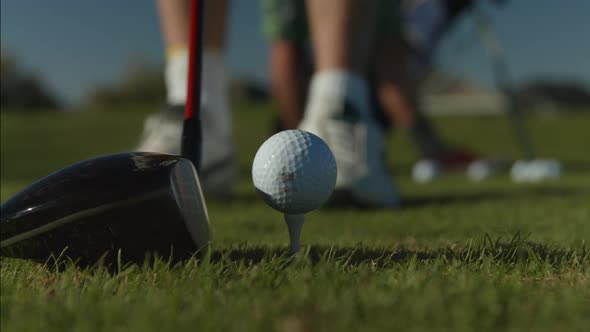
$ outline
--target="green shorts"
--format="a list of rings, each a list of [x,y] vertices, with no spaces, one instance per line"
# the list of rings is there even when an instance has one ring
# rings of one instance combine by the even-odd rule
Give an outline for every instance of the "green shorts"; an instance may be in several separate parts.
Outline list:
[[[263,26],[265,34],[270,41],[281,40],[287,40],[295,42],[303,42],[307,41],[309,36],[305,4],[305,0],[262,0],[263,16]],[[401,19],[400,0],[380,0],[379,3],[377,23],[377,38],[402,38]]]

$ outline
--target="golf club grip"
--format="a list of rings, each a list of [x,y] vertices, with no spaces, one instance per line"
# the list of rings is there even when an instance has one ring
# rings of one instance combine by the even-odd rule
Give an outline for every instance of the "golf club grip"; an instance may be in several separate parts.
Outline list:
[[[185,115],[181,145],[181,155],[192,161],[199,173],[201,169],[202,139],[202,131],[200,117],[201,95],[202,57],[203,32],[204,4],[204,0],[191,0],[190,19],[189,63],[188,76],[187,98],[185,106]]]

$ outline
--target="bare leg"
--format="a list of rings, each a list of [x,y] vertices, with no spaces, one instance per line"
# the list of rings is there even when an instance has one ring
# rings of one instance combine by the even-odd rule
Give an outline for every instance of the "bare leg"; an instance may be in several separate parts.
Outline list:
[[[184,0],[157,0],[160,21],[164,42],[167,49],[175,47],[188,47],[189,34],[189,14],[190,1]],[[205,20],[205,25],[204,44],[205,48],[220,49],[224,49],[225,42],[226,26],[225,22],[228,5],[228,0],[207,1]]]
[[[385,111],[392,119],[395,125],[405,131],[412,139],[422,157],[430,157],[445,154],[448,150],[443,141],[432,127],[421,111],[418,98],[419,84],[418,80],[414,78],[408,66],[410,53],[401,41],[393,40],[383,40],[377,50],[377,58],[375,72],[378,88],[378,94]]]
[[[310,74],[303,58],[302,49],[298,47],[297,43],[286,40],[279,40],[272,43],[270,51],[271,53],[270,59],[271,63],[271,87],[274,100],[280,112],[282,129],[292,129],[297,128],[303,115],[303,108],[305,104],[305,97]]]
[[[317,71],[340,69],[346,69],[364,76],[369,55],[373,50],[376,9],[377,1],[373,0],[307,0],[307,6],[315,55]]]
[[[423,113],[420,106],[418,96],[420,83],[422,78],[415,74],[412,67],[408,65],[410,53],[401,43],[393,40],[385,40],[379,45],[375,71],[375,76],[378,81],[378,93],[385,110],[393,120],[394,124],[406,132],[416,147],[421,159],[433,159],[439,162],[444,169],[459,169],[467,167],[470,163],[477,159],[476,155],[468,151],[449,146],[429,120]]]
[[[404,50],[403,43],[394,41],[386,41],[379,44],[377,52],[377,59],[374,72],[377,83],[378,95],[386,113],[390,116],[397,126],[405,129],[409,128],[415,119],[416,101],[414,94],[416,91],[416,84],[408,74],[406,67],[406,54],[401,50]]]
[[[187,14],[189,12],[190,2],[185,0],[158,0],[157,3],[161,29],[166,50],[175,47],[187,47],[189,36],[189,18]]]

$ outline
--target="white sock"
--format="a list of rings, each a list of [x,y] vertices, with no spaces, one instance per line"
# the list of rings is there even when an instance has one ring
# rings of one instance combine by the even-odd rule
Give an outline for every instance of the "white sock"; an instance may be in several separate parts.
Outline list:
[[[202,106],[210,106],[205,108],[214,109],[222,113],[229,113],[228,98],[228,84],[223,53],[217,50],[204,50],[202,57],[203,63],[201,94],[201,102]],[[183,105],[186,101],[187,96],[188,72],[189,61],[188,60],[188,49],[180,49],[169,55],[166,62],[165,75],[165,83],[167,91],[167,103],[174,105]]]
[[[182,105],[185,103],[187,94],[188,68],[189,65],[188,60],[188,49],[179,49],[168,55],[166,60],[165,75],[165,82],[167,93],[167,103],[173,105]]]
[[[329,71],[321,71],[314,74],[311,81],[308,102],[306,108],[306,117],[326,116],[328,114],[312,114],[319,112],[325,112],[334,109],[340,109],[343,107],[321,107],[327,103],[331,105],[343,105],[346,101],[351,103],[361,114],[361,116],[369,116],[369,89],[367,81],[359,75],[349,71],[339,70],[331,70]]]

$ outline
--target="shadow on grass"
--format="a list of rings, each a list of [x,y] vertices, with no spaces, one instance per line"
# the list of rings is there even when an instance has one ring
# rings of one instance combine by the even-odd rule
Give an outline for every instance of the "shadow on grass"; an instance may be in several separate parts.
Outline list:
[[[432,195],[410,196],[404,198],[402,204],[402,208],[417,208],[429,205],[460,203],[474,203],[486,201],[512,200],[520,198],[540,198],[563,197],[570,197],[582,195],[590,195],[590,190],[581,188],[561,187],[528,188],[523,190],[514,190],[510,191],[506,190],[485,191],[465,194],[444,194]]]
[[[107,269],[112,275],[128,269],[157,270],[163,268],[167,270],[205,264],[226,268],[238,266],[248,268],[260,265],[272,265],[280,269],[295,266],[297,262],[313,267],[319,265],[331,265],[344,268],[368,266],[373,269],[389,269],[399,267],[436,265],[459,266],[476,269],[491,265],[504,270],[524,267],[531,271],[557,271],[576,269],[584,271],[590,267],[590,251],[585,247],[578,250],[553,248],[545,244],[531,242],[517,233],[510,241],[492,240],[487,234],[482,241],[471,242],[465,247],[451,247],[429,250],[418,250],[401,247],[376,248],[359,244],[353,247],[309,246],[295,256],[285,248],[241,245],[237,247],[210,251],[204,255],[195,254],[189,258],[185,257],[173,257],[165,258],[155,255],[148,255],[141,261],[125,260],[121,254],[111,256],[119,259],[106,259],[92,263],[79,260],[75,261],[64,256],[48,259],[44,264],[49,270],[62,271],[69,268],[98,269]],[[9,260],[2,258],[2,265]]]
[[[334,263],[344,266],[358,266],[367,265],[373,268],[390,268],[397,265],[418,264],[461,264],[475,267],[490,263],[510,267],[517,265],[542,266],[558,269],[569,267],[576,267],[588,268],[590,264],[590,252],[585,247],[578,251],[551,248],[545,244],[531,242],[517,234],[509,242],[503,242],[499,240],[493,241],[487,235],[482,243],[478,244],[470,243],[468,247],[460,248],[450,247],[433,250],[414,250],[401,247],[393,249],[389,248],[373,248],[364,246],[360,244],[354,247],[340,247],[310,246],[296,256],[307,258],[312,265],[323,263]],[[218,263],[229,262],[251,265],[260,264],[265,262],[280,261],[287,257],[294,257],[285,249],[280,248],[270,249],[262,247],[245,247],[216,251],[211,254],[211,263]]]
[[[535,186],[506,189],[493,189],[469,192],[432,194],[406,195],[402,198],[401,206],[394,209],[412,209],[419,208],[431,205],[452,204],[474,203],[490,201],[512,201],[516,199],[545,198],[559,197],[590,196],[590,189],[579,187],[549,185],[541,187]],[[325,210],[348,209],[375,210],[360,203],[349,194],[345,192],[335,192],[328,201],[321,209]],[[208,202],[215,204],[242,203],[248,204],[264,202],[255,192],[237,193],[232,199],[223,198],[207,197]]]
[[[490,190],[466,193],[432,194],[434,195],[409,195],[402,198],[401,206],[396,209],[411,209],[420,208],[431,205],[454,204],[475,203],[489,201],[512,201],[516,199],[544,198],[559,197],[570,197],[582,195],[590,195],[590,190],[583,188],[559,187],[531,187],[531,188],[508,190]],[[348,194],[335,192],[327,204],[323,208],[329,210],[347,208],[363,209],[368,210],[369,208],[360,204]]]

